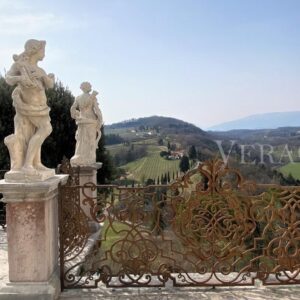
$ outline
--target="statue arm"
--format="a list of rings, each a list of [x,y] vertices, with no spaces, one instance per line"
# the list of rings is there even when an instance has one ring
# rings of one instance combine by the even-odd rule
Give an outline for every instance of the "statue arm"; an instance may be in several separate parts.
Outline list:
[[[6,83],[12,86],[17,84],[23,80],[23,76],[20,73],[16,64],[17,63],[14,63],[11,68],[7,73],[5,77]]]
[[[99,125],[100,129],[103,124],[103,120],[102,113],[98,105],[97,99],[95,96],[94,101],[94,110],[99,122],[100,127]]]
[[[98,105],[97,99],[95,95],[94,100],[94,111],[96,115],[98,120],[97,129],[97,140],[96,138],[97,150],[98,148],[98,144],[101,137],[101,129],[103,125],[103,119],[101,111]]]
[[[54,86],[55,79],[54,74],[50,73],[50,74],[43,76],[43,81],[46,88],[53,88]]]
[[[55,77],[53,73],[46,74],[46,73],[43,69],[39,68],[30,76],[33,76],[33,78],[42,80],[43,84],[46,89],[49,88],[53,88],[54,86],[55,81]]]
[[[70,109],[71,116],[74,120],[75,119],[78,117],[79,111],[77,109],[78,105],[77,100],[76,98]]]

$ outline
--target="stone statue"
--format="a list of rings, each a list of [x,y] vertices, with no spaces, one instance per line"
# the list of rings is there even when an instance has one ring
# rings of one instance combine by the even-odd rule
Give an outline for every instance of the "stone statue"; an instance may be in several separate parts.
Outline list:
[[[9,151],[11,163],[11,170],[5,174],[6,181],[42,181],[55,175],[55,171],[44,166],[41,162],[41,147],[43,143],[52,131],[49,114],[50,109],[47,104],[47,100],[45,92],[45,88],[52,88],[54,84],[54,74],[46,74],[46,72],[38,66],[38,62],[44,59],[46,42],[32,39],[25,42],[25,49],[23,53],[13,56],[14,63],[6,75],[6,82],[10,85],[17,85],[13,91],[12,96],[13,102],[16,112],[14,119],[14,133],[6,137],[4,141]]]
[[[90,82],[83,82],[80,87],[83,92],[84,93],[77,97],[76,98],[70,110],[72,118],[76,120],[76,123],[78,127],[76,133],[76,147],[74,156],[71,159],[71,164],[74,166],[88,166],[96,163],[96,150],[98,147],[98,143],[101,137],[101,128],[103,124],[102,114],[99,108],[96,96],[97,96],[98,92],[94,91],[90,93],[92,89]]]

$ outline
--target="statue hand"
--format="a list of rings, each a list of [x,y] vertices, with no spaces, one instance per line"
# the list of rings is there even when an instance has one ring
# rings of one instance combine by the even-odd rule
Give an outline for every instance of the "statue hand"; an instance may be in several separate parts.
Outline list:
[[[77,119],[79,118],[80,114],[78,110],[76,110],[76,111],[71,113],[71,117],[76,120]]]
[[[47,76],[45,72],[42,70],[36,70],[30,74],[30,78],[31,77],[35,79],[39,79],[44,77]]]
[[[103,124],[102,121],[98,121],[100,122],[97,122],[97,126],[96,129],[100,131]]]
[[[95,97],[99,94],[98,93],[97,91],[93,91],[91,95],[91,97],[94,99],[98,99]]]
[[[20,80],[20,84],[23,85],[23,86],[28,88],[33,87],[35,86],[33,82],[27,77],[25,76],[21,76]]]

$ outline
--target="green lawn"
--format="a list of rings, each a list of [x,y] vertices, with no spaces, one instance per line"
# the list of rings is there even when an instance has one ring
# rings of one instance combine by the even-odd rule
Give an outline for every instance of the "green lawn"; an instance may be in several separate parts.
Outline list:
[[[111,247],[118,241],[124,238],[126,238],[125,237],[127,233],[131,228],[129,225],[116,221],[113,222],[113,226],[111,227],[107,220],[106,220],[102,229],[102,238],[103,240],[101,250],[104,251],[110,251]]]
[[[285,176],[288,176],[291,172],[291,175],[296,179],[300,179],[300,163],[298,162],[296,163],[289,163],[286,165],[280,168],[279,167],[279,171]]]

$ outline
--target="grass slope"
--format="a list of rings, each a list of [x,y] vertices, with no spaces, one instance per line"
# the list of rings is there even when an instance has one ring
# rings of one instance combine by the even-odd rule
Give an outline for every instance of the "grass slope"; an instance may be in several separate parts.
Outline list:
[[[157,180],[158,176],[160,178],[162,174],[169,173],[172,180],[173,175],[173,171],[176,174],[177,171],[179,171],[179,160],[172,161],[164,159],[165,158],[160,157],[159,153],[153,154],[122,166],[124,168],[132,175],[129,178],[131,177],[139,181],[143,181],[149,178]]]
[[[132,143],[135,147],[142,146],[147,146],[147,156],[121,166],[121,168],[125,169],[130,175],[126,177],[129,179],[134,179],[137,181],[142,182],[150,178],[157,181],[158,176],[160,180],[162,174],[163,175],[169,172],[171,181],[173,177],[173,172],[176,177],[177,171],[179,172],[179,166],[180,160],[167,160],[161,157],[160,154],[161,151],[167,151],[167,146],[158,146],[156,138],[152,138],[137,142]],[[126,151],[131,147],[121,144],[107,146],[107,150],[113,155],[123,150]]]
[[[285,176],[288,176],[290,174],[296,179],[300,179],[300,163],[298,162],[294,163],[288,163],[288,164],[284,166],[279,169],[281,173]]]

